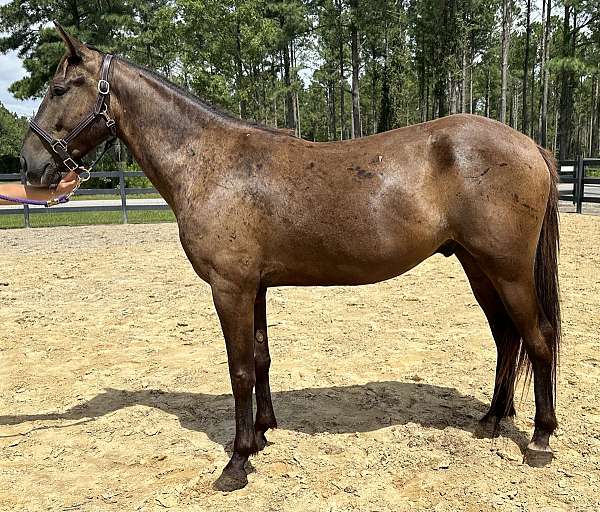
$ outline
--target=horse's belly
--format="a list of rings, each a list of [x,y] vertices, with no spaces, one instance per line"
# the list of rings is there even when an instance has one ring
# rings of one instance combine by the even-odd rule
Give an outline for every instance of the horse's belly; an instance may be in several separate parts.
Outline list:
[[[436,252],[443,242],[442,237],[428,233],[417,234],[413,233],[397,236],[390,232],[386,240],[367,240],[356,238],[348,238],[346,244],[333,243],[329,246],[318,241],[312,245],[300,240],[290,241],[289,250],[281,251],[269,258],[263,273],[265,284],[269,286],[301,285],[312,286],[357,285],[376,283],[395,277],[409,270]]]

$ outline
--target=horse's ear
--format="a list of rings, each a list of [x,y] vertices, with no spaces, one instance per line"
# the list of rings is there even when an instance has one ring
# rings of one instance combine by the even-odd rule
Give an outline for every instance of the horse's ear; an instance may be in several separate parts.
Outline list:
[[[81,58],[83,52],[84,44],[74,37],[67,33],[65,29],[61,26],[59,22],[53,21],[60,36],[63,40],[71,56]]]

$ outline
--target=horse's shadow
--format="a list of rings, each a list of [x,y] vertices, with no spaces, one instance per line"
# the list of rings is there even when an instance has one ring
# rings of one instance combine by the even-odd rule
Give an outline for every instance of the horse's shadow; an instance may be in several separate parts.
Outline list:
[[[385,381],[357,385],[314,388],[274,392],[273,401],[280,428],[311,434],[326,432],[333,433],[349,433],[374,431],[388,426],[415,423],[428,428],[443,429],[453,427],[479,435],[478,420],[487,410],[487,406],[476,398],[460,394],[456,389],[420,383]],[[202,393],[168,392],[160,390],[126,390],[108,389],[93,398],[63,412],[30,415],[0,416],[0,425],[13,425],[34,421],[69,420],[93,420],[105,415],[131,406],[140,405],[156,408],[178,417],[183,428],[206,433],[211,440],[224,446],[229,445],[234,435],[233,399],[230,394],[215,395]],[[524,450],[528,441],[528,437],[511,422],[504,422],[501,432]],[[34,426],[33,430],[69,426],[65,425]]]

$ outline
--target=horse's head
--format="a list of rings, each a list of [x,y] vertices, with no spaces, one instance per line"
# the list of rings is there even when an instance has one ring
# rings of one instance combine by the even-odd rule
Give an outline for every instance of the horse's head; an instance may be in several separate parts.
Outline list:
[[[98,105],[99,91],[99,82],[103,58],[102,54],[89,48],[66,32],[58,23],[57,29],[66,46],[67,50],[59,65],[41,105],[25,137],[21,155],[21,166],[30,185],[47,187],[56,184],[69,170],[73,165],[110,135],[111,127],[107,125],[108,115],[97,114],[75,137],[71,137],[73,130],[80,128],[82,123]],[[62,140],[67,138],[66,151],[62,151]],[[107,106],[107,100],[101,106],[103,111]],[[65,163],[66,155],[73,159]]]

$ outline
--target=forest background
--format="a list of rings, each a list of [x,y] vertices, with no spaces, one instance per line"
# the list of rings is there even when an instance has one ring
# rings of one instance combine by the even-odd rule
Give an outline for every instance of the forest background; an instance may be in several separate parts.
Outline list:
[[[73,34],[103,50],[117,53],[156,71],[208,102],[220,105],[236,115],[274,127],[291,129],[307,140],[324,141],[354,138],[458,113],[473,113],[503,121],[554,151],[560,159],[582,156],[600,156],[600,1],[594,0],[165,0],[13,0],[0,7],[0,52],[17,51],[27,75],[10,85],[9,91],[18,99],[42,97],[64,49],[50,21],[57,20]],[[15,167],[27,120],[8,111],[0,105],[0,166]],[[130,160],[124,148],[116,148],[109,165]]]

